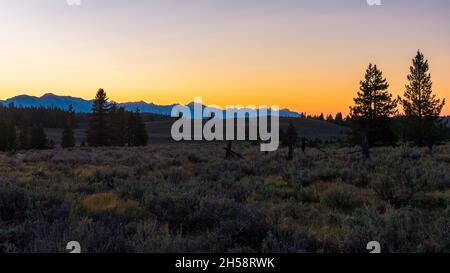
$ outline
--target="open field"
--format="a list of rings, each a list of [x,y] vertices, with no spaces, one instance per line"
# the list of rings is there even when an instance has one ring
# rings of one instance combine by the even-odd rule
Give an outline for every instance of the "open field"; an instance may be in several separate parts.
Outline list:
[[[450,252],[450,146],[436,147],[433,156],[425,149],[404,147],[374,149],[372,159],[366,160],[352,148],[318,150],[310,149],[304,154],[297,150],[293,162],[285,161],[285,149],[269,154],[260,153],[257,146],[244,143],[234,145],[235,149],[244,155],[244,160],[224,160],[223,143],[153,144],[144,148],[78,148],[70,150],[27,151],[14,154],[0,153],[0,252],[65,252],[66,243],[75,240],[81,243],[83,252],[366,252],[366,243],[375,240],[381,243],[383,252]]]

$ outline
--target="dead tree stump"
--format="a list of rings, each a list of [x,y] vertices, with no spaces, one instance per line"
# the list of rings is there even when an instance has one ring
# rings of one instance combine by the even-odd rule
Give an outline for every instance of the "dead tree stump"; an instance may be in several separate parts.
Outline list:
[[[232,148],[232,141],[229,141],[227,142],[227,146],[228,147],[224,148],[226,152],[225,158],[228,159],[230,159],[234,157],[237,157],[242,159],[243,157],[242,155],[238,153],[233,151]]]

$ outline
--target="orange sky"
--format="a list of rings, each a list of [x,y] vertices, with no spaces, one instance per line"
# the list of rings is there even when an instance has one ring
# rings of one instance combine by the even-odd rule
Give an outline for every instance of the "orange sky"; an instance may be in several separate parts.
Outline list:
[[[111,99],[121,102],[142,100],[159,104],[188,103],[198,96],[202,96],[205,104],[228,105],[276,105],[309,114],[347,112],[369,62],[376,63],[383,71],[391,85],[390,91],[397,95],[403,92],[410,63],[417,49],[421,49],[430,62],[435,91],[438,96],[450,98],[450,20],[448,16],[450,1],[432,0],[425,5],[419,1],[391,1],[380,7],[368,7],[363,0],[335,1],[249,0],[244,2],[233,0],[193,0],[153,1],[98,0],[84,1],[82,7],[68,7],[63,0],[43,0],[39,1],[6,1],[0,11],[0,100],[21,94],[40,95],[49,92],[86,98],[92,98],[99,87],[104,88]],[[450,104],[445,107],[445,114],[450,115]]]

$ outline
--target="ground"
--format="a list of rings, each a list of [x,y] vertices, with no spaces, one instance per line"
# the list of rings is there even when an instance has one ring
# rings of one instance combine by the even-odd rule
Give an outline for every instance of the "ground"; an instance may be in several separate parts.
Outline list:
[[[234,149],[243,155],[243,159],[224,160],[224,143],[166,143],[134,148],[76,148],[72,150],[25,151],[0,155],[0,252],[64,252],[68,241],[79,241],[84,252],[367,252],[366,246],[369,241],[380,241],[383,252],[450,252],[450,146],[436,147],[432,154],[426,149],[405,147],[373,149],[371,159],[364,159],[357,148],[338,148],[308,149],[305,154],[297,150],[293,162],[286,161],[286,149],[267,154],[259,152],[259,147],[245,143],[235,144]]]

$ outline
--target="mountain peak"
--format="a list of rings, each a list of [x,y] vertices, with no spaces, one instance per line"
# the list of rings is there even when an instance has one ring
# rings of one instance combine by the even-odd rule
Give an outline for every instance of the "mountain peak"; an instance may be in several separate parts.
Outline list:
[[[58,97],[58,96],[52,93],[47,93],[43,95],[42,94],[41,98],[51,98]]]

